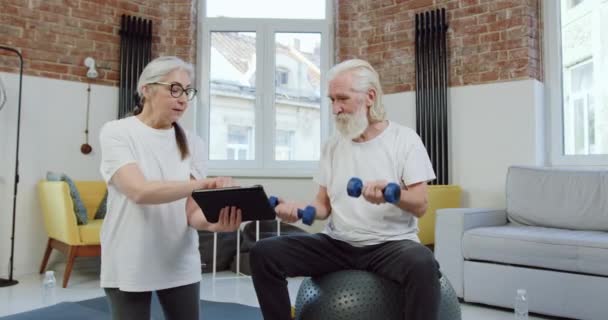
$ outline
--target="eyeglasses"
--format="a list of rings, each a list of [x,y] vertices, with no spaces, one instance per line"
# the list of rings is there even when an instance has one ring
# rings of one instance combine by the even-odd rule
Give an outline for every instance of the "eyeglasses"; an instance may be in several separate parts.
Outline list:
[[[188,88],[184,89],[182,85],[178,83],[155,82],[149,84],[155,84],[169,86],[169,89],[172,97],[177,98],[181,97],[184,93],[185,93],[188,100],[192,100],[196,95],[197,94],[197,90],[193,88]]]

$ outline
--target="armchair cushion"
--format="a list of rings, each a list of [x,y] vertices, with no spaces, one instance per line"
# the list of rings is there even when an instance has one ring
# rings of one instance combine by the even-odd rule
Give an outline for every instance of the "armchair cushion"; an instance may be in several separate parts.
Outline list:
[[[428,207],[426,212],[422,217],[418,219],[418,228],[419,230],[418,235],[421,243],[425,245],[434,244],[435,240],[436,210],[446,208],[460,208],[461,188],[456,185],[430,185],[428,188]]]
[[[87,209],[84,204],[82,200],[79,192],[73,180],[66,175],[61,173],[47,172],[47,181],[65,181],[68,185],[70,191],[70,195],[72,199],[74,211],[78,225],[83,225],[87,224],[88,220]]]
[[[82,225],[78,227],[81,241],[83,245],[91,245],[100,243],[100,232],[101,226],[103,222],[103,219],[96,219],[94,220],[90,220],[86,225]]]

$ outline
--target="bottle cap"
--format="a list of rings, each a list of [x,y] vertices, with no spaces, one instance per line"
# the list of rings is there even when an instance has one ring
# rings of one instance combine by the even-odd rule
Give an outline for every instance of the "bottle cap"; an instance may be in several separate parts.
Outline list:
[[[526,290],[524,289],[517,289],[517,294],[520,295],[524,295],[526,294]]]
[[[45,274],[47,276],[54,276],[54,271],[50,270],[48,271],[46,271]]]

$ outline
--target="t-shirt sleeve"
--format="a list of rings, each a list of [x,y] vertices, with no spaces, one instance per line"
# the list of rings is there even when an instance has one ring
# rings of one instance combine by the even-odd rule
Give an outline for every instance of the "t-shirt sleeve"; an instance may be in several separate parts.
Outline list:
[[[401,175],[401,179],[406,186],[421,182],[428,182],[436,178],[434,170],[426,149],[420,138],[417,134],[412,133],[409,137],[403,140],[409,140],[406,147],[402,148],[404,154],[399,158],[404,159]]]
[[[206,178],[207,174],[207,148],[205,142],[198,135],[194,134],[189,134],[189,145],[191,153],[191,164],[190,173],[193,177],[197,179],[201,179]]]
[[[109,122],[103,126],[100,132],[101,159],[100,172],[104,180],[109,183],[116,171],[126,164],[137,162],[128,140],[127,132],[119,127],[116,122]]]

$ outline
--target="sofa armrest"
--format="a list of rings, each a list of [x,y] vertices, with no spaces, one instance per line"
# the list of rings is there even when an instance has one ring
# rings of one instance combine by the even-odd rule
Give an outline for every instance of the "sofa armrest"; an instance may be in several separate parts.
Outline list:
[[[60,181],[42,181],[38,183],[38,196],[40,206],[44,220],[45,228],[49,237],[60,241],[70,245],[77,245],[81,243],[72,201],[67,183]]]
[[[451,283],[459,297],[463,297],[464,292],[463,283],[463,270],[464,260],[462,252],[462,238],[465,231],[474,228],[488,226],[497,226],[507,224],[507,216],[504,210],[473,208],[459,208],[457,209],[441,209],[437,210],[435,237],[435,256],[440,265],[442,274],[446,276]]]

